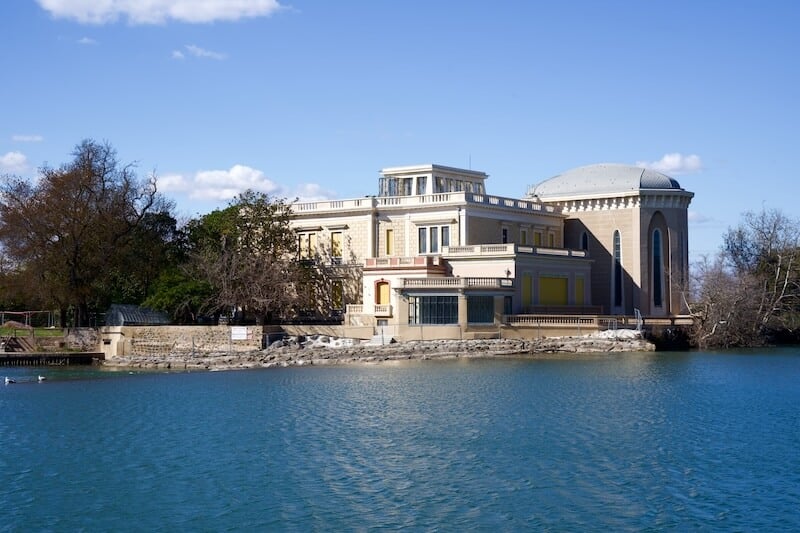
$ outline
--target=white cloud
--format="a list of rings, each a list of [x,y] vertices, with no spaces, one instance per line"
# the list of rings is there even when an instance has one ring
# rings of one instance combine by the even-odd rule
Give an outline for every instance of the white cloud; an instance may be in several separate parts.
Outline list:
[[[77,41],[79,44],[86,45],[95,45],[99,43],[95,40],[91,38],[87,37],[83,37]]]
[[[698,155],[684,155],[680,153],[667,153],[660,160],[651,162],[643,161],[637,161],[635,165],[652,169],[670,175],[676,175],[693,173],[701,171],[703,167],[701,159]]]
[[[699,225],[702,224],[706,224],[714,222],[713,218],[707,215],[690,210],[687,214],[688,222]]]
[[[332,192],[324,190],[317,184],[302,184],[292,187],[288,187],[278,184],[271,180],[261,171],[245,165],[236,164],[227,170],[209,170],[201,171],[189,176],[178,174],[167,174],[158,177],[157,181],[159,190],[167,194],[184,195],[192,200],[198,200],[225,202],[233,199],[243,192],[249,189],[278,197],[285,198],[291,201],[296,197],[303,201],[316,201],[329,199],[335,196]]]
[[[44,137],[40,135],[20,134],[13,134],[12,137],[12,141],[17,142],[42,142],[44,139]]]
[[[185,49],[192,55],[196,57],[202,58],[206,58],[218,60],[223,60],[227,58],[226,54],[219,53],[204,49],[195,45],[185,45]]]
[[[157,182],[158,190],[162,192],[182,192],[187,191],[191,186],[184,176],[177,174],[167,174],[169,175],[157,176]]]
[[[162,24],[171,20],[187,23],[208,23],[218,21],[233,21],[245,18],[268,16],[284,8],[277,0],[93,0],[37,0],[37,3],[54,17],[70,19],[86,24],[103,24],[115,22],[122,18],[133,24]]]
[[[317,184],[310,183],[308,184],[301,184],[293,188],[290,194],[285,195],[291,200],[296,197],[301,202],[309,202],[325,200],[333,198],[337,195],[331,191],[326,190]]]
[[[235,165],[228,170],[214,170],[198,172],[193,178],[194,187],[189,197],[198,198],[228,200],[233,198],[243,191],[250,189],[269,194],[274,194],[279,191],[279,187],[265,176],[263,172],[244,165]]]
[[[185,59],[185,55],[179,50],[173,50],[171,56],[174,59],[182,60]]]
[[[28,165],[26,156],[20,152],[12,151],[0,156],[0,172],[7,173],[21,173],[27,170]]]

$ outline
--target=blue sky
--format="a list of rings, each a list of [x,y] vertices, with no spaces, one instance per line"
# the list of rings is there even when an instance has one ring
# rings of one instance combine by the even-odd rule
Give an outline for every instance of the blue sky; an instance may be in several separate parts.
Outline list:
[[[190,217],[226,205],[229,197],[248,187],[290,198],[345,198],[376,194],[379,169],[390,166],[433,163],[487,171],[488,193],[519,198],[528,186],[574,167],[601,162],[645,164],[673,176],[696,195],[690,208],[692,260],[718,249],[724,229],[739,222],[742,211],[776,207],[793,217],[798,217],[795,158],[800,151],[798,88],[800,3],[791,1],[487,2],[268,0],[5,0],[0,3],[0,172],[32,177],[43,163],[56,166],[69,160],[73,147],[85,138],[111,142],[123,162],[136,162],[141,176],[155,171],[162,190],[177,202],[178,211]]]

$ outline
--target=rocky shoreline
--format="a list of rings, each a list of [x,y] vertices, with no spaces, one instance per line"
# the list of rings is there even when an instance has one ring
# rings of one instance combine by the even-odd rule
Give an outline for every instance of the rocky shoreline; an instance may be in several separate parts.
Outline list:
[[[331,365],[361,363],[377,363],[390,361],[468,358],[525,358],[558,355],[603,353],[614,352],[646,352],[655,350],[655,345],[643,338],[639,332],[628,330],[616,330],[597,333],[583,336],[546,338],[534,340],[506,339],[415,341],[377,345],[356,343],[351,339],[338,339],[322,336],[310,337],[302,341],[292,338],[276,342],[264,350],[228,354],[223,352],[198,355],[180,354],[148,355],[119,357],[102,362],[105,367],[125,369],[206,370],[210,371],[260,368],[276,368],[312,365]]]

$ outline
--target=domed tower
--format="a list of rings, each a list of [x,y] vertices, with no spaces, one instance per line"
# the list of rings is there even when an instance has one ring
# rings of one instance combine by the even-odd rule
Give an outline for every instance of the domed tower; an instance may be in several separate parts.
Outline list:
[[[592,269],[592,304],[601,306],[606,313],[632,315],[635,309],[648,316],[665,316],[682,314],[686,311],[681,293],[688,283],[688,207],[694,194],[683,189],[675,179],[653,170],[621,164],[597,164],[572,169],[529,188],[527,197],[560,207],[567,218],[564,229],[564,247],[587,250],[594,263]]]

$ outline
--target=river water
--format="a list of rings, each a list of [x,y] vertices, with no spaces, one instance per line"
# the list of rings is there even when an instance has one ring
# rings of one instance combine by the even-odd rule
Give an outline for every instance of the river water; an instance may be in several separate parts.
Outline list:
[[[0,531],[352,530],[385,529],[590,531],[595,530],[800,530],[800,349],[774,349],[760,352],[622,354],[536,360],[458,360],[220,372],[130,374],[83,368],[1,368],[18,383],[0,387]],[[48,380],[37,384],[36,373],[45,373]]]

